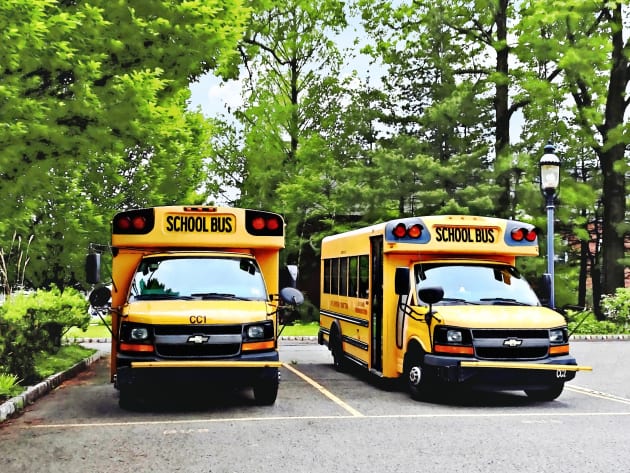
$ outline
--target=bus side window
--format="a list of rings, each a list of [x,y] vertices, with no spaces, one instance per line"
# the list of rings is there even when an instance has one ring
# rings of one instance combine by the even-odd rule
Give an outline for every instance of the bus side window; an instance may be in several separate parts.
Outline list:
[[[369,297],[369,255],[363,255],[359,257],[359,284],[358,297],[366,299]]]
[[[345,257],[340,259],[340,272],[339,276],[340,288],[339,294],[343,296],[348,296],[348,258]]]
[[[323,292],[329,294],[331,293],[331,259],[327,259],[323,261],[324,267],[323,288]]]
[[[358,292],[358,256],[353,257],[349,258],[349,264],[348,287],[348,295],[355,298],[359,297]]]
[[[331,260],[331,289],[330,293],[337,295],[339,294],[339,258],[335,258]]]

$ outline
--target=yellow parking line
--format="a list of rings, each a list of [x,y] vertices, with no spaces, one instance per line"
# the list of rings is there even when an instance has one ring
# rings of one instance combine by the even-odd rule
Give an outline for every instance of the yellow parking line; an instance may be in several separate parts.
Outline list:
[[[314,380],[295,368],[283,362],[283,367],[284,367],[302,379],[322,393],[324,395],[355,417],[364,417],[364,415],[326,389]]]

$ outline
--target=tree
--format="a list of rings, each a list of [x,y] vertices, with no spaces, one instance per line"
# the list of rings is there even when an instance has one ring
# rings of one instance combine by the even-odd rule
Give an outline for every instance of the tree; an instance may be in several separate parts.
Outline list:
[[[0,209],[0,241],[4,247],[15,231],[24,238],[34,235],[26,278],[34,286],[77,284],[81,279],[81,259],[89,241],[107,241],[108,222],[116,208],[171,203],[177,200],[202,200],[196,191],[204,181],[204,165],[211,129],[198,112],[185,112],[189,81],[229,61],[242,34],[248,13],[238,0],[227,3],[218,0],[178,1],[149,0],[138,2],[25,0],[0,3],[1,79],[0,123],[4,132],[0,136],[0,192],[8,204]]]
[[[304,104],[314,98],[304,95],[315,90],[324,70],[334,72],[339,65],[339,55],[336,48],[328,36],[346,25],[343,3],[336,0],[291,0],[287,2],[278,2],[274,0],[263,0],[257,4],[240,49],[243,65],[248,72],[246,91],[246,105],[237,114],[244,128],[245,142],[243,151],[247,159],[246,175],[242,190],[241,203],[264,207],[273,206],[273,193],[279,184],[295,175],[296,160],[301,136],[316,125],[317,117],[306,115]]]
[[[523,4],[523,17],[519,30],[519,42],[523,53],[521,57],[538,76],[523,85],[532,97],[561,97],[573,101],[570,107],[563,103],[562,108],[573,115],[573,131],[578,132],[582,142],[591,148],[598,162],[602,177],[600,191],[603,212],[601,216],[602,246],[601,286],[603,294],[613,294],[616,288],[624,286],[624,264],[629,260],[625,256],[624,241],[629,232],[626,203],[627,189],[625,178],[629,168],[626,155],[630,137],[628,125],[624,119],[630,102],[628,87],[630,80],[630,65],[628,61],[628,38],[624,39],[628,29],[627,0],[621,0],[599,3],[577,1],[544,1],[532,0]],[[549,113],[550,101],[531,101],[543,113]],[[599,285],[600,281],[594,280],[594,287]],[[596,297],[595,308],[600,305]],[[600,268],[593,268],[597,274]]]

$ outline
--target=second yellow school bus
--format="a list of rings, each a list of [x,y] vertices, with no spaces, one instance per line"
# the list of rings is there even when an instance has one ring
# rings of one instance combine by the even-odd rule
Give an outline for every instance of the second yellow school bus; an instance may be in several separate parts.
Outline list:
[[[565,319],[557,312],[542,305],[532,289],[516,268],[516,257],[537,256],[539,251],[537,229],[532,225],[516,221],[486,217],[453,215],[402,218],[324,238],[321,248],[321,278],[319,343],[327,345],[332,353],[335,367],[341,371],[351,364],[364,368],[382,378],[405,378],[412,396],[419,399],[439,386],[461,385],[500,390],[523,390],[535,400],[552,400],[561,394],[565,382],[574,378],[577,371],[591,368],[579,366],[569,350],[569,335]]]
[[[205,206],[165,206],[121,211],[112,220],[112,242],[111,292],[106,285],[95,289],[89,298],[93,306],[104,306],[111,296],[110,312],[112,319],[111,378],[120,392],[119,402],[122,407],[133,407],[143,397],[172,388],[193,394],[202,386],[218,387],[227,383],[252,386],[256,401],[261,404],[273,404],[277,397],[280,365],[277,342],[280,303],[300,303],[303,299],[301,293],[292,287],[280,289],[279,253],[284,246],[284,222],[280,214],[258,210]],[[98,252],[87,255],[88,282],[99,283],[100,261]]]

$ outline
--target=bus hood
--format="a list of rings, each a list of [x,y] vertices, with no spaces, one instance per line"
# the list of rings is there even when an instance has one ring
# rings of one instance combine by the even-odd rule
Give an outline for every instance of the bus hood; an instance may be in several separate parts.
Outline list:
[[[137,301],[126,304],[123,308],[122,313],[124,321],[151,324],[170,325],[193,324],[223,324],[246,323],[264,320],[274,314],[274,306],[264,301],[214,300],[155,300],[151,301]]]
[[[441,325],[472,328],[552,328],[566,325],[565,319],[558,313],[546,307],[536,306],[488,305],[434,305],[433,309],[436,319]]]

